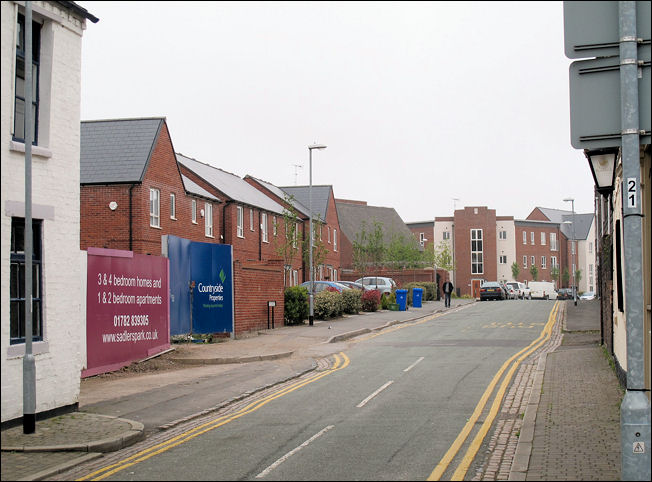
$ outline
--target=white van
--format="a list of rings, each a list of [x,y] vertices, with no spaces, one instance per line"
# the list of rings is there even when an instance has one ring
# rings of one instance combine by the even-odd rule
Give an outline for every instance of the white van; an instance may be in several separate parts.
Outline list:
[[[532,281],[527,284],[531,290],[531,299],[557,300],[557,293],[554,288],[554,284],[552,282],[538,281]]]

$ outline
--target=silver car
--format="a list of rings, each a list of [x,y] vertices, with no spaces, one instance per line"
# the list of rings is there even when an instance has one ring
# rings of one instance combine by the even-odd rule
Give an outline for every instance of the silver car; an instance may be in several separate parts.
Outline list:
[[[397,288],[397,284],[395,282],[392,278],[384,277],[368,277],[360,278],[354,282],[362,284],[367,290],[376,290],[380,291],[381,296],[383,296],[391,294],[392,290]]]

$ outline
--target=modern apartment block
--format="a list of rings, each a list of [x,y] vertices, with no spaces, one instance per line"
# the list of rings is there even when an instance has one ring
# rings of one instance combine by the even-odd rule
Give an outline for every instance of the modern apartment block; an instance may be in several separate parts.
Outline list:
[[[454,260],[455,268],[449,275],[459,295],[479,296],[478,292],[481,282],[494,280],[505,281],[515,280],[527,283],[536,279],[540,281],[554,281],[558,287],[572,286],[574,271],[579,275],[577,280],[578,291],[595,291],[597,274],[595,268],[595,226],[593,214],[576,214],[566,211],[536,207],[525,220],[516,220],[511,216],[497,216],[495,210],[482,206],[473,206],[455,210],[453,217],[438,217],[431,221],[406,223],[416,238],[426,245],[432,241],[437,249],[442,247],[442,243],[447,244]],[[570,243],[573,238],[577,243]]]

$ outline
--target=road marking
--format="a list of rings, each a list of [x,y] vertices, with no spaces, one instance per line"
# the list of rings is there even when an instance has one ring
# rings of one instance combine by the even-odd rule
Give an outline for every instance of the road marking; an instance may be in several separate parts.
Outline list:
[[[272,401],[305,386],[341,369],[346,368],[351,361],[344,353],[334,354],[335,362],[332,368],[313,375],[304,380],[300,380],[277,392],[269,395],[251,403],[232,414],[221,416],[169,439],[161,443],[143,450],[120,461],[95,471],[77,480],[81,481],[88,480],[101,480],[118,472],[191,440],[196,437],[255,411]]]
[[[517,358],[519,359],[509,372],[499,391],[503,393],[512,376],[515,369],[523,360],[549,339],[556,320],[556,314],[560,304],[556,302],[549,316],[548,321],[540,334],[532,343],[515,354],[504,363],[494,377],[483,394],[474,411],[460,433],[444,456],[432,472],[427,480],[432,481],[438,481],[442,477],[448,466],[459,451],[477,421],[482,413],[487,402],[500,378],[507,368]],[[456,471],[454,477],[458,474],[462,466],[466,466],[464,473],[468,470],[468,466],[477,452],[478,446],[474,445],[478,439],[480,444],[486,434],[486,430],[481,439],[479,432],[474,440],[471,447],[468,449],[464,459]],[[499,406],[502,399],[502,394],[499,400],[498,394],[493,404]],[[483,425],[483,428],[490,418],[489,426],[493,421],[493,417],[489,416]],[[463,474],[461,478],[453,478],[450,480],[463,480]],[[466,459],[473,453],[473,455],[469,460]]]
[[[421,357],[411,365],[402,371],[407,372],[419,363],[425,358],[423,357]]]
[[[334,425],[329,425],[294,449],[289,452],[280,458],[256,476],[255,478],[262,478],[269,474],[273,470],[290,457],[308,445],[316,439],[334,427]]]
[[[373,398],[386,388],[393,383],[393,380],[390,380],[381,387],[374,392],[368,397],[357,405],[356,404],[357,409],[362,407]]]

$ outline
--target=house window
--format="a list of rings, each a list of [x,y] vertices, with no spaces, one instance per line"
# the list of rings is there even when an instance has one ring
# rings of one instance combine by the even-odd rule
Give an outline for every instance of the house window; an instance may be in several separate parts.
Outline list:
[[[25,343],[25,245],[24,241],[25,229],[25,218],[12,218],[11,225],[10,268],[10,344]],[[32,251],[32,340],[43,340],[42,303],[41,295],[42,291],[41,277],[42,271],[42,245],[41,228],[42,224],[40,220],[33,220],[32,225],[33,238]]]
[[[425,244],[425,233],[419,233],[420,241],[420,245],[423,247]]]
[[[327,241],[330,245],[331,241],[331,229],[329,225],[327,228]]]
[[[191,202],[191,213],[192,223],[197,224],[197,201],[193,199]]]
[[[534,232],[531,232],[530,235],[531,235],[530,237],[531,241],[531,245],[534,245],[535,243],[535,236]]]
[[[320,223],[319,228],[319,240],[321,243],[322,239],[322,229],[323,227]]]
[[[333,241],[334,251],[337,252],[337,230],[335,229],[333,229]]]
[[[170,196],[170,218],[176,220],[176,209],[175,198],[175,194],[171,193]]]
[[[213,223],[212,204],[209,203],[205,203],[205,237],[213,237]]]
[[[556,233],[550,233],[550,249],[553,251],[557,251],[558,247],[557,246],[557,240]]]
[[[276,216],[273,216],[273,236],[276,237],[277,235],[277,220]]]
[[[15,88],[14,119],[14,132],[13,139],[24,143],[25,135],[24,125],[25,121],[25,74],[26,70],[25,47],[25,15],[18,13],[18,28],[16,51]],[[32,76],[32,95],[31,118],[33,141],[34,146],[38,143],[39,88],[40,52],[40,24],[32,21],[32,58],[31,62]]]
[[[250,208],[249,210],[250,218],[250,231],[254,231],[254,214],[253,209]]]
[[[158,189],[150,188],[150,226],[160,228],[160,192]]]
[[[527,256],[523,256],[523,268],[527,269]]]
[[[531,266],[535,266],[536,262],[535,260],[535,256],[531,256]]]
[[[588,252],[591,253],[593,252],[593,244],[594,243],[590,242],[588,244]]]
[[[576,251],[575,245],[575,241],[571,241],[571,253],[574,255]]]
[[[241,238],[244,238],[244,232],[243,223],[244,223],[243,219],[244,215],[242,206],[237,206],[237,236]]]
[[[525,231],[523,231],[523,244],[527,244],[527,232]]]
[[[551,256],[551,265],[552,267],[556,267],[558,266],[557,261],[557,257],[555,256]]]
[[[499,232],[499,239],[504,240],[508,239],[507,238],[507,234],[505,230],[503,230]]]
[[[541,267],[542,269],[546,269],[546,256],[542,256],[541,259]]]
[[[297,223],[295,223],[295,225],[293,235],[293,248],[297,248],[297,244],[299,228],[299,224]]]
[[[482,229],[471,229],[471,270],[472,274],[483,274],[483,246]]]
[[[541,232],[540,234],[541,238],[541,245],[546,245],[546,234],[545,232]]]
[[[499,258],[499,263],[502,264],[507,264],[507,256],[505,255],[501,255]]]
[[[443,234],[443,240],[447,240],[450,239],[450,232],[446,231],[444,231]]]
[[[267,219],[267,213],[262,213],[262,219],[261,223],[262,235],[263,242],[268,242],[268,238]]]

